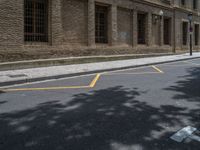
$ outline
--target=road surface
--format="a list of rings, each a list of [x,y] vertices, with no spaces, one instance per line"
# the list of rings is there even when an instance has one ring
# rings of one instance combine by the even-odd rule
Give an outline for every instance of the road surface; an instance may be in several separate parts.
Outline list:
[[[14,86],[2,89],[0,93],[0,150],[198,150],[200,143],[187,138],[181,143],[175,142],[169,138],[179,130],[189,125],[200,129],[200,58],[194,60],[184,61],[137,68],[82,76],[57,80],[26,84],[18,86]]]

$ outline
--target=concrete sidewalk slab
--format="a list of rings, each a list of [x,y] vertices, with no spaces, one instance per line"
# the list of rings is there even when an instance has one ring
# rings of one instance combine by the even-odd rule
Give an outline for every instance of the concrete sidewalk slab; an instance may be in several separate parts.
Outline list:
[[[67,77],[92,73],[96,73],[105,71],[109,71],[121,69],[138,67],[142,66],[153,65],[161,63],[164,63],[178,61],[191,59],[200,58],[200,52],[199,52],[192,54],[194,55],[190,57],[188,53],[184,54],[165,56],[156,57],[144,58],[126,60],[114,61],[106,62],[92,63],[84,64],[70,65],[58,66],[44,67],[38,68],[22,69],[18,70],[0,71],[0,87],[12,85],[16,84],[20,84],[28,82],[32,82],[45,80],[62,78]]]

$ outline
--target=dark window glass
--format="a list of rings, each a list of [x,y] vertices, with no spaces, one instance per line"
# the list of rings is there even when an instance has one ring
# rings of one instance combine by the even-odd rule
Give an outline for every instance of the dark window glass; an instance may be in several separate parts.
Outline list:
[[[164,43],[165,45],[169,45],[170,43],[171,35],[170,31],[171,33],[171,26],[170,19],[168,18],[164,18]]]
[[[199,45],[199,25],[197,24],[195,24],[195,45]]]
[[[185,0],[181,0],[181,5],[185,6]]]
[[[193,0],[193,9],[197,9],[198,0],[197,2],[197,0]]]
[[[188,31],[188,23],[187,22],[183,22],[182,27],[182,37],[183,45],[187,45]]]
[[[107,36],[108,32],[107,34],[108,28],[108,8],[103,6],[96,6],[95,11],[96,11],[95,14],[95,39],[96,43],[107,43],[108,41],[108,34]]]
[[[25,0],[24,5],[24,37],[25,41],[46,42],[48,41],[48,0]]]
[[[146,35],[146,14],[138,14],[138,28],[137,26],[138,30],[138,44],[145,44],[146,42],[146,37],[145,39]]]

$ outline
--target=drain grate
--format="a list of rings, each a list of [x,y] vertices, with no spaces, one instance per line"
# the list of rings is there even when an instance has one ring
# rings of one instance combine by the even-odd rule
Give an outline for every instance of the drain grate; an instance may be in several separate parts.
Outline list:
[[[16,74],[14,75],[7,75],[8,77],[13,78],[26,77],[28,76],[25,74]]]

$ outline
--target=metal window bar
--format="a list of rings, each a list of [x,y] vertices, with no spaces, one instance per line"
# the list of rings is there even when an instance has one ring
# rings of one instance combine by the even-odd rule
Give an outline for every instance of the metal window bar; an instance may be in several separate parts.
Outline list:
[[[187,22],[183,22],[182,27],[182,36],[183,40],[182,38],[183,42],[183,45],[187,45],[187,41],[188,31],[188,23]]]
[[[193,9],[197,9],[197,2],[198,4],[197,0],[193,0]]]
[[[199,45],[199,24],[195,24],[195,44],[196,46]]]
[[[185,6],[185,0],[181,0],[181,5]]]
[[[107,24],[108,15],[107,17],[108,13],[108,8],[103,6],[96,6],[95,19],[95,37],[96,43],[107,43],[108,41],[107,29],[108,27],[107,28],[108,24],[107,26],[108,22]]]
[[[164,33],[164,43],[165,45],[169,45],[170,43],[170,19],[166,18],[164,20],[164,29],[163,27],[164,31],[163,30]]]
[[[38,42],[47,42],[48,40],[48,0],[25,0],[24,5],[24,37],[25,41]]]
[[[138,30],[138,44],[145,44],[146,42],[145,36],[146,34],[146,14],[138,14],[138,28],[137,26]]]

